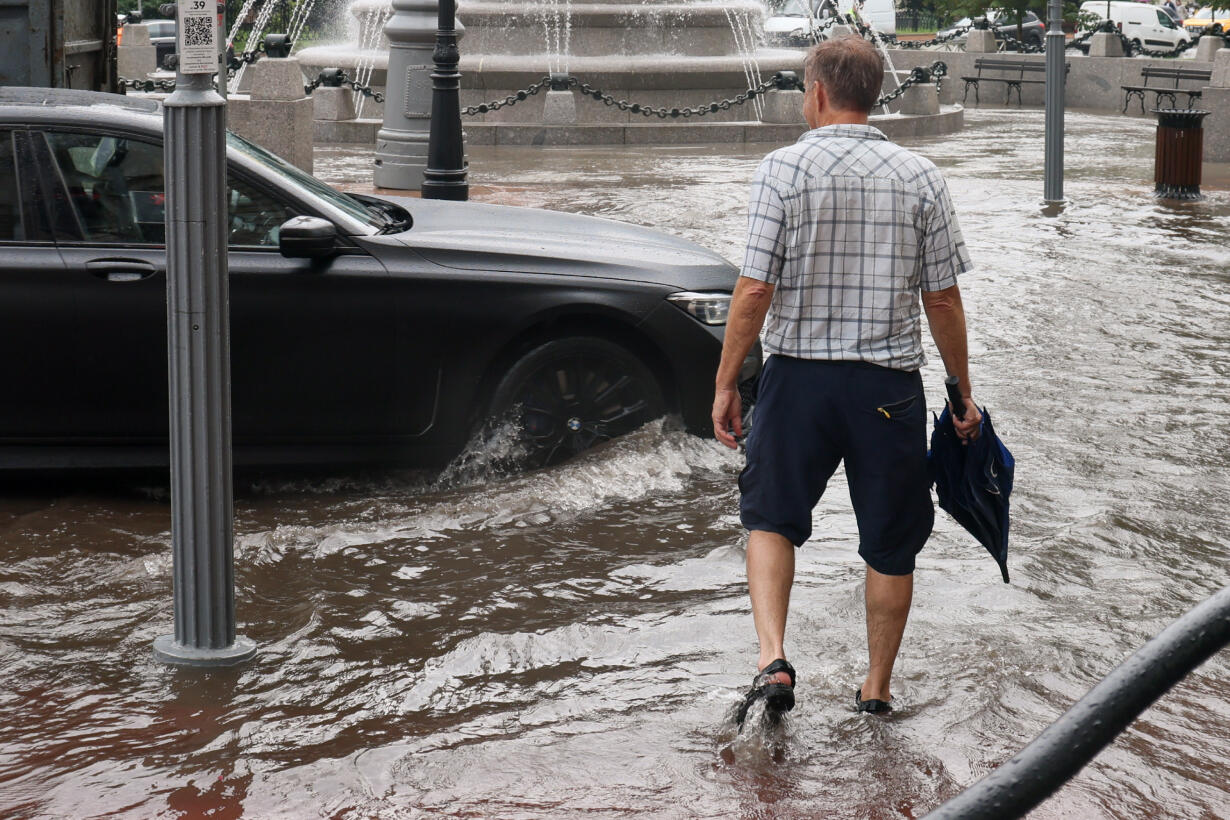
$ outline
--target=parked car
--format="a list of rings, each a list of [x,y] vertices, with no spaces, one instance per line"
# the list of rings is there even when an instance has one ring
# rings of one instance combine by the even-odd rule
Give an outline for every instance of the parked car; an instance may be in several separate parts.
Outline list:
[[[712,251],[661,232],[602,219],[524,208],[342,193],[230,133],[227,170],[233,428],[236,464],[381,463],[433,467],[448,462],[490,418],[511,419],[532,465],[553,463],[667,413],[678,413],[691,431],[711,433],[712,385],[737,268]],[[0,364],[0,468],[75,466],[159,466],[169,461],[162,107],[147,99],[56,89],[0,88],[0,347],[7,352]],[[281,233],[284,223],[306,215],[326,250],[322,258]],[[745,383],[760,371],[758,348],[743,365]]]
[[[1201,30],[1214,23],[1220,24],[1224,32],[1230,32],[1230,8],[1218,8],[1207,6],[1202,8],[1191,17],[1185,19],[1182,23],[1183,28],[1193,35]]]
[[[824,36],[829,18],[854,12],[868,25],[884,34],[895,34],[896,28],[895,12],[891,0],[866,0],[852,4],[846,0],[791,0],[786,0],[781,8],[766,18],[764,25],[764,42],[769,47],[809,47]]]
[[[161,69],[165,67],[164,61],[168,55],[176,53],[177,48],[176,39],[176,20],[152,20],[145,23],[149,33],[151,43],[156,49],[156,66]]]
[[[1033,12],[1026,12],[1019,25],[1014,13],[999,9],[988,9],[985,16],[997,40],[1001,40],[1007,35],[1020,40],[1028,46],[1042,47],[1045,42],[1046,24]],[[959,20],[952,26],[936,33],[938,38],[950,38],[951,43],[963,43],[967,38],[967,32],[954,37],[957,32],[970,27],[974,24],[974,20],[968,16]]]
[[[1181,27],[1160,7],[1128,0],[1088,0],[1080,6],[1078,18],[1086,30],[1109,18],[1130,42],[1134,50],[1145,48],[1156,50],[1169,50],[1192,39],[1185,29]]]

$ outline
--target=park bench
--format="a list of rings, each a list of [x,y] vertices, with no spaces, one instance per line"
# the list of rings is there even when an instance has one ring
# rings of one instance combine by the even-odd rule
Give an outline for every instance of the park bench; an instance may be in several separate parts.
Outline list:
[[[1017,90],[1018,104],[1021,104],[1021,89],[1024,84],[1044,84],[1046,79],[1026,77],[1027,74],[1045,75],[1045,63],[1038,61],[1016,60],[997,58],[977,58],[973,64],[977,72],[976,76],[963,76],[964,87],[963,102],[967,99],[970,88],[975,90],[976,103],[980,103],[979,94],[979,83],[984,82],[1001,82],[1005,84],[1006,90],[1005,104],[1009,103],[1012,90]],[[1065,74],[1070,67],[1065,63]]]
[[[1155,107],[1161,108],[1161,98],[1169,98],[1171,108],[1177,107],[1177,94],[1187,94],[1187,108],[1191,108],[1194,102],[1202,93],[1200,88],[1180,88],[1179,83],[1183,81],[1194,81],[1207,83],[1211,80],[1212,70],[1162,67],[1149,65],[1144,67],[1141,72],[1143,81],[1142,85],[1120,86],[1125,92],[1123,114],[1127,111],[1130,101],[1134,96],[1139,99],[1141,114],[1145,114],[1145,93],[1155,92]],[[1155,78],[1158,83],[1150,87],[1149,82]],[[1164,81],[1170,81],[1170,85],[1166,86]]]

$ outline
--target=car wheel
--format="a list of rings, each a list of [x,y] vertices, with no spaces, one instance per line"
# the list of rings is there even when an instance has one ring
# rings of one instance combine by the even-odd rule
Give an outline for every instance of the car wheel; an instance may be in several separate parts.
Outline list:
[[[1044,44],[1044,38],[1039,34],[1036,33],[1029,37],[1028,42],[1032,47],[1038,48],[1042,48]]]
[[[1142,52],[1142,42],[1138,39],[1132,39],[1130,45],[1130,52],[1129,56],[1141,54]]]
[[[663,393],[654,375],[635,355],[609,340],[591,337],[567,337],[542,344],[524,355],[506,374],[495,389],[491,404],[491,420],[498,424],[511,420],[522,445],[518,461],[531,468],[557,464],[595,445],[636,429],[665,413]]]

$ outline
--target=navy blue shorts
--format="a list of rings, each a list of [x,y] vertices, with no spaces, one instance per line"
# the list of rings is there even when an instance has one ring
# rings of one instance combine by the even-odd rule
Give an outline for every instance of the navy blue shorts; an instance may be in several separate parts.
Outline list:
[[[779,533],[799,547],[811,536],[811,514],[829,480],[843,459],[860,538],[859,554],[873,570],[890,576],[913,573],[915,558],[932,532],[934,516],[926,458],[926,405],[919,372],[893,370],[861,362],[806,360],[773,355],[767,360],[760,377],[752,427],[747,440],[747,464],[739,478],[742,523],[746,529]]]

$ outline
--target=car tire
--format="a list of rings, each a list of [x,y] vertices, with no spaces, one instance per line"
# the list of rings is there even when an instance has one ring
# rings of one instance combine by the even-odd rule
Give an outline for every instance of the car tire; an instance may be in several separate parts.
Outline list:
[[[1030,46],[1036,48],[1040,48],[1044,47],[1044,40],[1042,36],[1036,33],[1028,37],[1027,41]]]
[[[1130,43],[1130,51],[1128,56],[1141,55],[1143,46],[1139,39],[1132,39]]]
[[[520,444],[515,461],[524,468],[544,467],[559,463],[595,445],[627,433],[664,414],[666,407],[661,387],[650,369],[633,353],[608,339],[578,336],[558,339],[539,345],[523,355],[501,379],[492,395],[489,424],[499,426],[511,421]]]

